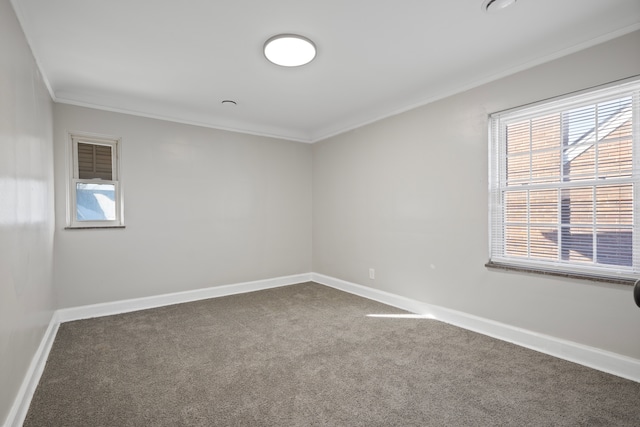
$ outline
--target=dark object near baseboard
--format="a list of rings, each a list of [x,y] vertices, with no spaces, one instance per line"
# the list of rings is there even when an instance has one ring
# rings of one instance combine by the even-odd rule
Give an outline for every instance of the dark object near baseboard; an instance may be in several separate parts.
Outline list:
[[[637,306],[640,307],[640,279],[639,279],[635,282],[634,289],[634,300]]]

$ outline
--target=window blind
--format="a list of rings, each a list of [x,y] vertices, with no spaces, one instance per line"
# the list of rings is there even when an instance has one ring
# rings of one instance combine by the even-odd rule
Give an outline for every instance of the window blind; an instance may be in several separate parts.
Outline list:
[[[640,271],[640,243],[637,228],[640,208],[638,154],[640,114],[640,80],[490,115],[490,261],[494,263],[564,272],[584,273],[601,276],[634,276]]]
[[[107,145],[103,145],[84,143],[78,142],[77,146],[78,168],[79,179],[95,179],[112,180],[112,147]]]
[[[104,227],[123,226],[123,204],[119,169],[119,155],[120,139],[105,136],[70,134],[72,169],[69,174],[68,223],[70,228]]]

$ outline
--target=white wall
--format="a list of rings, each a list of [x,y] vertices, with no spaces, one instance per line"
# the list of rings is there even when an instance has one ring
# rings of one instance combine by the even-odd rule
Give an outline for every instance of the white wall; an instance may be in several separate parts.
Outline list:
[[[489,113],[640,74],[640,31],[612,41],[327,140],[313,144],[314,183],[313,270],[319,273],[450,308],[640,359],[640,310],[633,303],[631,287],[489,270],[483,266],[488,260],[488,161],[487,118]],[[376,280],[368,279],[368,268],[375,268]]]
[[[311,268],[311,147],[305,144],[198,127],[56,103],[54,110],[55,170],[56,183],[55,282],[60,308],[161,294],[309,272]],[[122,171],[126,230],[65,230],[68,131],[81,131],[122,137]]]
[[[639,32],[310,146],[298,143],[196,127],[66,105],[53,105],[8,0],[0,1],[0,229],[0,421],[5,419],[54,309],[117,300],[315,271],[437,305],[448,307],[640,359],[640,311],[633,304],[629,287],[487,270],[487,113],[640,74]],[[126,230],[65,230],[68,131],[84,131],[121,137]],[[376,268],[376,280],[368,280],[368,268]],[[53,281],[59,301],[54,305]],[[55,164],[55,223],[53,209]]]
[[[5,419],[53,313],[54,303],[51,277],[53,252],[53,178],[52,103],[9,1],[0,0],[0,299],[0,425]]]

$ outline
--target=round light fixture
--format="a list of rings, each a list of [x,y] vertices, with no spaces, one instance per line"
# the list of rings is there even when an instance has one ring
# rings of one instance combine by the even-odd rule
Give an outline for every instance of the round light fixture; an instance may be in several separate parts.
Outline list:
[[[264,45],[264,53],[266,58],[271,62],[278,65],[288,67],[294,67],[304,65],[312,61],[316,55],[316,48],[314,43],[310,40],[302,36],[290,34],[282,34],[269,38]]]
[[[488,13],[496,13],[514,4],[518,0],[484,0],[482,4],[482,10]]]

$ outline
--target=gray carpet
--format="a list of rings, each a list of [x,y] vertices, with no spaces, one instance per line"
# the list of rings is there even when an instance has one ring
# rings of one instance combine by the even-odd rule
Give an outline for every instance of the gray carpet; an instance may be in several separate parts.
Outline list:
[[[532,426],[640,426],[640,384],[432,320],[367,317],[371,314],[405,313],[397,309],[313,283],[304,284],[112,316],[61,324],[24,426],[472,426]]]

